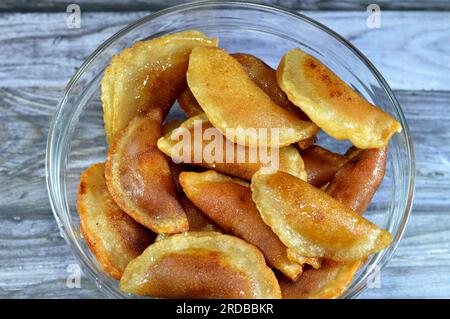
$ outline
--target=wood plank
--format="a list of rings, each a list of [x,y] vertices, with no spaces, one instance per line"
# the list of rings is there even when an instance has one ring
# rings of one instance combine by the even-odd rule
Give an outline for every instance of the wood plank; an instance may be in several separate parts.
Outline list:
[[[383,12],[381,18],[381,29],[368,29],[366,25],[367,14],[363,12],[307,12],[307,15],[327,25],[348,39],[372,61],[394,89],[411,90],[450,90],[450,16],[450,12]],[[146,12],[109,13],[82,13],[81,29],[67,29],[65,13],[40,14],[0,14],[0,87],[64,86],[84,60],[98,45],[124,26],[146,15]]]
[[[98,297],[102,296],[91,281],[83,277],[81,289],[70,289],[66,288],[67,266],[76,262],[64,240],[60,237],[49,206],[44,179],[44,153],[48,124],[55,105],[62,92],[62,88],[1,88],[0,93],[0,197],[0,282],[0,297],[84,297]],[[450,117],[447,111],[450,92],[422,92],[398,91],[397,95],[408,119],[415,143],[417,167],[417,184],[414,210],[406,234],[393,259],[382,273],[381,288],[366,290],[362,296],[368,298],[393,297],[450,297],[450,248],[448,244],[450,237],[450,179]],[[87,144],[83,154],[74,154],[78,160],[74,164],[79,171],[87,166],[85,159],[94,152],[98,153],[98,143],[101,133],[101,117],[96,114],[84,123],[83,130],[97,142]]]
[[[86,12],[97,11],[139,11],[158,10],[179,4],[194,1],[170,0],[141,0],[137,1],[121,0],[116,1],[102,0],[79,0],[75,2]],[[332,0],[260,0],[255,2],[262,4],[273,5],[293,10],[366,10],[367,6],[375,2],[373,0],[346,0],[342,1]],[[0,11],[7,12],[64,12],[69,2],[65,0],[45,0],[41,1],[25,0],[5,0],[0,3]],[[411,0],[382,0],[376,2],[380,6],[382,10],[450,10],[450,2],[441,0],[423,0],[419,1]]]

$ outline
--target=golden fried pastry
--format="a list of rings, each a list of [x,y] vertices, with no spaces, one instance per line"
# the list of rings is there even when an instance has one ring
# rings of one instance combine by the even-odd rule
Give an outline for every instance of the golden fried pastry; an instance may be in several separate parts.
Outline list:
[[[235,53],[230,55],[239,62],[252,81],[258,86],[277,104],[297,116],[302,120],[309,121],[309,119],[302,110],[290,102],[285,93],[278,86],[276,75],[276,71],[273,69],[260,59],[253,55],[241,53]],[[181,107],[189,117],[204,113],[188,86],[181,94],[178,101]],[[314,140],[314,136],[310,139]]]
[[[285,93],[279,88],[277,81],[276,70],[273,69],[263,61],[254,55],[241,53],[235,53],[230,55],[237,60],[242,66],[252,81],[256,84],[278,105],[284,108],[297,116],[303,120],[309,121],[309,119],[305,113],[298,107],[290,102]]]
[[[167,160],[174,182],[179,193],[182,193],[182,190],[180,184],[179,186],[179,181],[178,177],[181,171],[183,171],[185,168],[183,164],[179,164],[175,163],[169,158]],[[172,119],[163,124],[162,129],[162,135],[166,134],[181,125],[181,121],[177,119]]]
[[[392,239],[392,235],[361,216],[384,178],[387,158],[387,144],[394,133],[402,131],[401,125],[387,113],[367,101],[318,60],[299,49],[290,50],[282,59],[276,71],[254,55],[238,53],[232,55],[217,47],[218,42],[193,29],[137,43],[113,57],[100,82],[106,138],[110,146],[105,164],[94,164],[81,175],[78,196],[81,231],[102,268],[114,278],[120,279],[120,290],[138,295],[168,298],[333,298],[341,296],[370,255],[387,247]],[[316,145],[319,128],[338,140],[350,140],[354,145],[343,156]],[[163,121],[176,99],[189,118],[184,122],[177,120]],[[267,264],[278,273],[278,280]]]
[[[242,66],[252,81],[257,85],[276,103],[303,120],[308,121],[310,120],[302,110],[290,102],[286,95],[278,86],[276,75],[276,71],[273,69],[260,59],[253,55],[241,53],[235,53],[230,55],[235,58]],[[178,101],[181,107],[189,117],[203,113],[202,109],[188,87],[181,93]],[[316,142],[316,137],[315,135],[304,140],[298,142],[298,144],[301,149],[305,149]]]
[[[187,85],[178,98],[178,102],[181,108],[188,117],[191,117],[203,113],[203,111],[201,107],[190,90],[188,86]]]
[[[123,291],[140,295],[171,298],[280,298],[280,289],[272,270],[266,266],[264,257],[259,250],[239,238],[214,232],[187,233],[174,235],[155,243],[146,249],[143,254],[132,261],[127,267],[120,281],[120,287]]]
[[[332,152],[320,146],[316,145],[313,145],[308,148],[300,151],[300,153],[303,159],[305,164],[305,168],[307,172],[308,179],[308,183],[317,187],[321,187],[330,181],[334,176],[339,169],[341,167],[345,164],[347,160],[345,156]]]
[[[290,102],[285,93],[278,86],[276,75],[276,71],[260,59],[253,55],[241,53],[235,53],[230,55],[237,60],[242,66],[252,81],[257,85],[276,103],[305,121],[309,120],[305,113],[299,108]],[[202,109],[188,87],[187,86],[178,99],[179,104],[185,113],[190,117],[203,113]]]
[[[188,219],[189,225],[189,231],[212,231],[221,232],[221,230],[214,221],[210,219],[207,215],[198,209],[191,201],[187,196],[183,196],[180,201],[186,213]],[[199,174],[192,172],[185,172],[181,174]]]
[[[376,150],[361,150],[353,149],[347,152],[347,156],[351,156],[351,160],[340,169],[331,182],[326,192],[361,215],[365,211],[381,181],[384,175],[387,157],[387,150],[383,148]],[[324,260],[320,269],[316,270],[311,268],[305,269],[301,277],[294,283],[287,279],[279,276],[279,281],[282,292],[283,298],[337,298],[343,294],[352,281],[354,276],[364,263],[364,260],[360,260],[350,263],[341,263],[329,260]]]
[[[337,298],[343,294],[352,281],[354,276],[362,266],[363,262],[359,261],[345,264],[329,260],[324,260],[321,265],[320,269],[306,268],[298,280],[294,282],[283,276],[278,276],[278,279],[282,293],[282,298],[287,299],[332,299]]]
[[[180,173],[185,170],[185,168],[183,164],[174,163],[170,158],[167,158],[167,162],[169,167],[170,173],[171,171],[172,178],[177,190],[180,194],[182,193],[182,189],[179,183],[179,179],[178,178]]]
[[[301,120],[277,104],[259,87],[250,79],[241,65],[225,51],[221,49],[203,46],[194,48],[190,56],[187,77],[187,81],[190,89],[212,124],[216,128],[230,140],[242,145],[254,147],[263,146],[279,147],[288,145],[313,136],[318,130],[317,126],[311,122]],[[256,130],[260,128],[268,130],[266,136],[263,136]]]
[[[383,148],[363,150],[352,148],[347,152],[346,156],[348,160],[344,166],[339,170],[327,188],[326,192],[339,201],[344,203],[358,213],[362,214],[371,201],[373,196],[384,178],[388,152],[386,147]]]
[[[264,147],[262,152],[257,148],[249,148],[233,143],[226,138],[216,129],[210,123],[204,113],[190,118],[176,129],[158,140],[158,148],[167,155],[175,162],[179,162],[188,163],[206,168],[213,169],[221,172],[248,180],[250,180],[253,174],[261,167],[273,166],[306,180],[307,177],[303,161],[297,149],[293,146],[288,146],[277,149],[267,149]],[[195,134],[199,134],[200,139],[197,146],[195,139]],[[189,153],[182,153],[185,149]],[[255,155],[253,160],[251,154]],[[217,145],[217,148],[210,146]]]
[[[116,202],[124,211],[138,222],[157,233],[176,233],[188,230],[188,221],[185,213],[178,199],[178,194],[165,155],[158,150],[156,143],[161,134],[162,111],[158,109],[151,109],[144,115],[138,116],[131,121],[127,127],[118,134],[109,149],[106,165],[106,181],[112,196]]]
[[[287,248],[287,255],[288,259],[295,263],[303,265],[307,264],[311,266],[315,269],[319,269],[321,266],[323,258],[311,257],[304,257],[294,250],[290,248]]]
[[[309,257],[321,257],[343,262],[355,261],[364,258],[385,248],[390,244],[392,237],[390,233],[378,227],[329,195],[313,186],[290,174],[279,171],[269,171],[262,169],[253,175],[251,186],[253,199],[265,223],[268,224],[286,246],[302,256]]]
[[[328,134],[339,140],[349,139],[355,146],[362,149],[385,147],[393,134],[401,131],[401,125],[387,113],[367,101],[318,60],[312,56],[307,54],[299,49],[292,49],[283,57],[277,70],[278,84],[287,95],[290,101],[302,109],[310,119]]]
[[[205,231],[209,231],[222,232],[222,230],[206,215],[197,208],[186,196],[182,196],[180,199],[181,204],[187,216],[188,221],[189,225],[189,232],[195,231],[196,232]],[[160,233],[162,234],[158,234],[155,240],[158,241],[167,238],[171,234],[166,234]]]
[[[251,80],[263,90],[275,103],[296,115],[304,121],[310,120],[302,110],[290,102],[285,93],[278,86],[276,75],[276,71],[269,66],[260,59],[253,55],[241,53],[235,53],[230,55],[239,62],[247,73]],[[202,109],[188,87],[181,93],[178,101],[181,107],[189,117],[203,113]]]
[[[153,242],[154,234],[141,225],[137,223],[117,206],[113,200],[107,188],[105,180],[105,168],[104,164],[94,164],[85,170],[81,176],[78,191],[78,210],[80,218],[80,228],[84,238],[102,268],[115,279],[120,279],[125,268],[130,261],[139,255]]]
[[[252,200],[250,188],[240,181],[213,171],[208,171],[203,173],[182,172],[180,176],[180,182],[186,194],[195,205],[227,232],[239,237],[254,245],[260,249],[265,256],[268,263],[282,272],[288,277],[294,280],[302,273],[302,265],[289,260],[286,253],[286,247],[263,221],[255,205]]]
[[[115,135],[125,127],[132,118],[139,114],[143,114],[150,108],[160,108],[165,115],[186,85],[185,77],[190,51],[197,46],[216,46],[218,41],[209,39],[199,31],[191,30],[164,36],[147,41],[137,42],[131,47],[124,50],[119,54],[113,57],[111,63],[106,69],[101,84],[101,97],[103,104],[104,113],[105,131],[108,143],[111,143]]]
[[[277,81],[276,70],[273,69],[263,61],[257,57],[253,55],[241,53],[230,54],[241,64],[248,75],[275,103],[297,116],[301,119],[306,121],[310,121],[307,115],[298,107],[291,103],[284,92],[279,88]],[[317,139],[315,135],[298,142],[298,144],[301,149],[305,149],[316,142]]]

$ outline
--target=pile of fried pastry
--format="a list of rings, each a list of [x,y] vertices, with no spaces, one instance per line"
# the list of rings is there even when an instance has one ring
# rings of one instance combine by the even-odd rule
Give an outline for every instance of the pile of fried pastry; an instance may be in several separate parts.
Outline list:
[[[230,54],[218,46],[218,39],[210,39],[199,31],[190,30],[136,43],[115,56],[105,71],[101,84],[105,133],[109,148],[105,163],[93,164],[81,174],[78,193],[78,207],[81,233],[102,269],[119,283],[121,291],[138,295],[168,298],[335,298],[342,295],[369,256],[388,247],[393,239],[390,234],[362,216],[384,177],[388,142],[393,134],[402,130],[400,124],[388,114],[362,97],[316,58],[296,48],[286,52],[275,70],[253,55],[241,53]],[[262,161],[231,161],[219,158],[214,162],[203,160],[195,147],[181,158],[176,151],[178,131],[195,131],[199,122],[202,130],[213,130],[222,144],[244,154],[265,146],[279,155],[277,169]],[[343,155],[332,152],[316,144],[319,129],[337,140],[348,140],[354,145]],[[241,129],[242,134],[230,134],[228,128],[277,129],[278,137],[271,140]],[[166,115],[177,100],[187,117],[184,121],[166,120]]]

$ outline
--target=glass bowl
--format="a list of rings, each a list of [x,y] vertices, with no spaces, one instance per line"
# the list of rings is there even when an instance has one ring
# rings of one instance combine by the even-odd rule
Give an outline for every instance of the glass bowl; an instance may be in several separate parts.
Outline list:
[[[84,63],[69,82],[51,123],[47,144],[46,173],[49,196],[53,211],[61,233],[78,260],[85,274],[96,282],[99,288],[109,297],[124,298],[131,296],[118,290],[118,283],[107,275],[98,264],[80,234],[76,203],[78,180],[83,170],[93,163],[105,161],[107,148],[103,128],[103,118],[100,97],[100,81],[104,71],[113,56],[138,41],[188,29],[197,29],[212,37],[220,37],[220,46],[231,52],[244,52],[256,55],[275,68],[284,53],[293,47],[299,47],[317,57],[367,99],[385,110],[401,123],[403,131],[393,137],[390,143],[386,177],[367,211],[365,216],[393,234],[393,241],[390,247],[371,257],[342,297],[349,298],[357,296],[367,285],[373,271],[380,271],[390,260],[403,234],[411,208],[414,189],[415,167],[411,136],[401,108],[387,83],[370,62],[352,45],[333,31],[307,17],[297,13],[262,5],[234,2],[198,2],[169,8],[148,16],[125,28],[104,42]],[[349,143],[335,141],[323,134],[319,138],[319,143],[337,151],[344,151]],[[176,104],[168,116],[173,117],[183,116]]]

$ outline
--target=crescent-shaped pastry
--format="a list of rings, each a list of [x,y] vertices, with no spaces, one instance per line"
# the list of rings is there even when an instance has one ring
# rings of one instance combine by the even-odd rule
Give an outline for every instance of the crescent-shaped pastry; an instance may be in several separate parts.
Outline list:
[[[170,298],[280,298],[280,289],[277,281],[272,271],[265,263],[264,257],[258,249],[239,238],[214,232],[190,232],[182,234],[177,234],[157,242],[147,248],[142,255],[134,260],[127,266],[120,282],[120,287],[123,291],[139,295]]]

